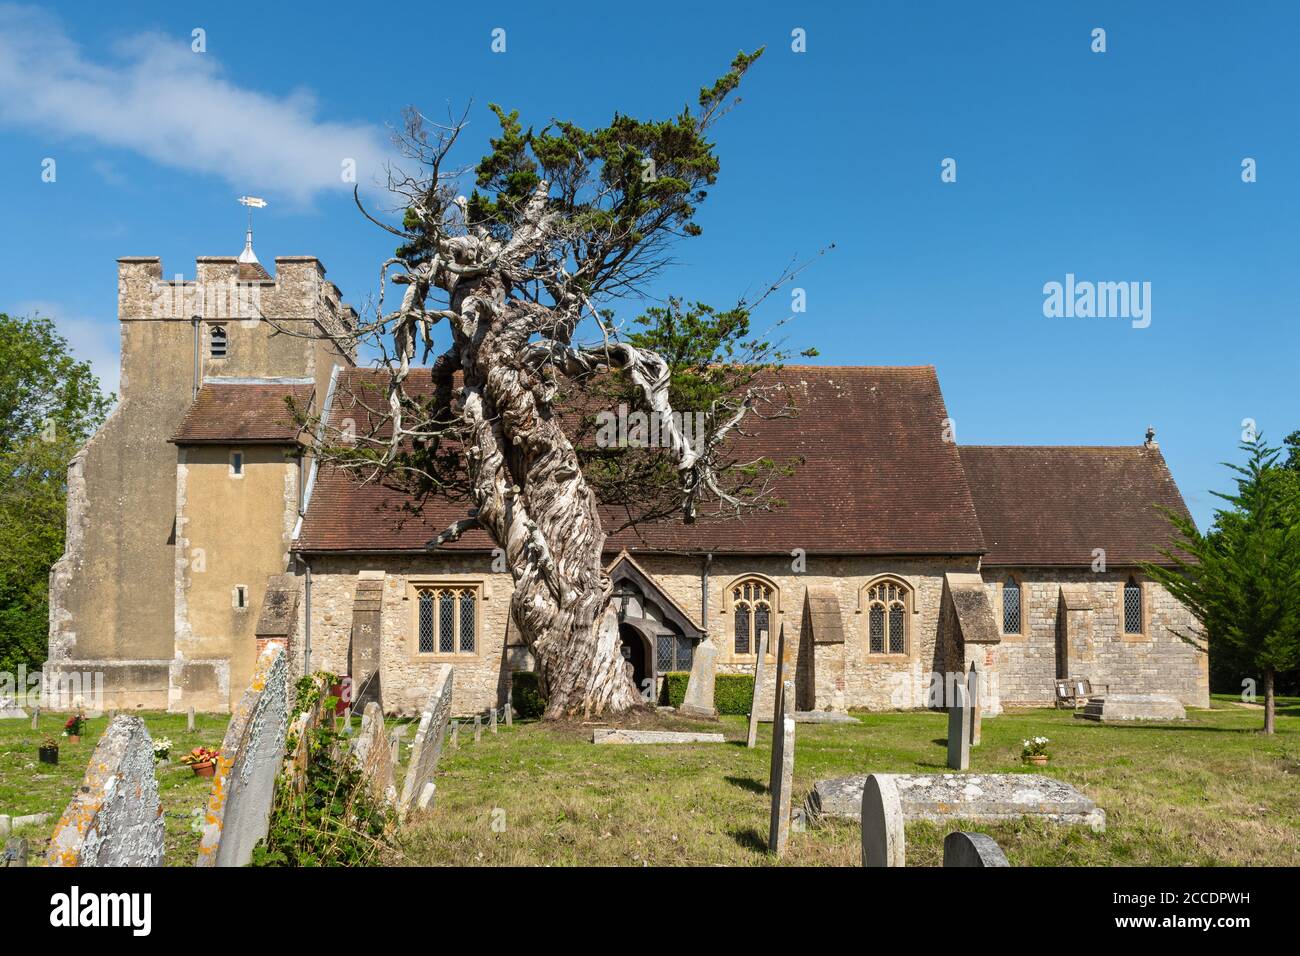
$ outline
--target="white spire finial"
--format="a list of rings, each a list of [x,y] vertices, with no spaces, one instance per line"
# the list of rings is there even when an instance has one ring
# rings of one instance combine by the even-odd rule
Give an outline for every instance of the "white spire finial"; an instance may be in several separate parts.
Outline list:
[[[248,196],[240,196],[237,201],[248,208],[248,223],[245,248],[238,258],[240,263],[259,263],[253,250],[252,243],[252,209],[257,208],[264,208],[268,205],[265,200],[258,197]]]

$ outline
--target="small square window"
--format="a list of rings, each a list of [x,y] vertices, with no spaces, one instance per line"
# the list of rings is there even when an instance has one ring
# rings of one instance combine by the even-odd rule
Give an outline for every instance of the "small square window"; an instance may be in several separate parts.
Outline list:
[[[233,477],[243,477],[243,455],[241,451],[233,451],[230,456],[230,475]]]
[[[246,585],[237,585],[233,588],[232,595],[232,606],[237,610],[245,610],[248,606],[248,591]]]

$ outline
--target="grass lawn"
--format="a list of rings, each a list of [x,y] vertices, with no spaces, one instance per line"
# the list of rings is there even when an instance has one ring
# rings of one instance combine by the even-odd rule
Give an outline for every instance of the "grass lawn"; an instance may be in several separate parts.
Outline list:
[[[729,742],[715,745],[594,746],[589,727],[520,723],[475,745],[462,727],[460,750],[443,752],[435,810],[404,830],[402,862],[409,864],[510,865],[765,865],[769,806],[767,791],[771,725],[764,725],[757,750],[744,749],[744,718],[726,717],[720,722]],[[1300,865],[1300,700],[1288,699],[1279,706],[1278,732],[1272,739],[1261,736],[1262,710],[1243,708],[1224,698],[1177,725],[1103,726],[1048,709],[1009,712],[983,723],[983,744],[972,751],[972,772],[1029,772],[1019,760],[1021,739],[1039,734],[1051,737],[1052,763],[1041,772],[1072,783],[1107,812],[1107,832],[1029,823],[994,827],[963,825],[997,838],[1013,865]],[[860,713],[861,725],[797,725],[794,799],[799,803],[817,779],[867,771],[944,772],[946,716],[940,713]],[[850,822],[830,822],[792,836],[786,864],[858,866],[859,828]],[[945,832],[960,827],[918,823],[907,825],[908,865],[940,865]],[[660,725],[716,730],[719,726],[672,719]]]
[[[416,865],[771,865],[765,850],[769,804],[766,792],[771,725],[763,725],[759,749],[744,749],[745,719],[729,717],[716,724],[655,716],[641,719],[642,726],[722,730],[729,740],[719,745],[594,746],[590,726],[519,722],[473,744],[472,728],[462,725],[459,750],[443,750],[435,808],[402,830],[396,863]],[[1014,711],[983,722],[983,744],[971,752],[973,772],[1030,772],[1019,760],[1020,740],[1039,733],[1052,739],[1053,762],[1042,772],[1073,784],[1106,809],[1107,833],[1047,825],[963,826],[992,834],[1014,865],[1300,865],[1300,698],[1280,701],[1277,736],[1261,736],[1262,711],[1223,699],[1179,725],[1101,726],[1055,710]],[[946,716],[940,713],[859,713],[860,725],[797,725],[794,798],[797,806],[817,779],[867,771],[944,772]],[[25,719],[0,721],[0,814],[61,813],[75,790],[107,718],[94,719],[79,745],[62,740],[58,767],[38,764],[35,750],[44,736],[60,734],[64,717],[49,714],[36,732]],[[160,789],[166,821],[166,858],[170,865],[191,865],[198,848],[193,813],[205,805],[210,782],[175,764],[160,767]],[[859,832],[853,823],[830,821],[792,836],[787,865],[859,865]],[[142,713],[152,735],[171,738],[174,757],[197,745],[219,746],[227,717],[199,714],[195,734],[185,733],[185,715]],[[918,823],[907,826],[909,865],[939,865],[945,826]],[[34,863],[54,826],[49,824],[17,833],[31,839]],[[414,727],[403,739],[402,762],[408,758]]]
[[[30,719],[0,721],[0,814],[15,816],[49,812],[52,818],[43,826],[15,829],[14,835],[27,837],[30,843],[30,862],[35,866],[43,857],[46,843],[57,821],[80,784],[96,744],[108,723],[107,716],[91,719],[79,743],[73,745],[61,735],[67,715],[41,715],[39,730],[32,730]],[[171,764],[158,766],[160,797],[165,819],[165,861],[170,865],[192,865],[197,855],[200,833],[194,826],[196,809],[205,808],[211,780],[195,776],[189,768],[174,761],[194,746],[220,747],[229,716],[196,714],[196,732],[186,733],[187,715],[139,711],[154,739],[169,738],[173,744]],[[46,736],[57,738],[60,749],[58,766],[39,763],[36,750]]]

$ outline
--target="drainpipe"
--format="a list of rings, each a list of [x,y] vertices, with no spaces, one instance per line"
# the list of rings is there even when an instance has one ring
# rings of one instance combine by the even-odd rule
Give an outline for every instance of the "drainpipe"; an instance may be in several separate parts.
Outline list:
[[[192,401],[197,398],[201,386],[200,337],[200,318],[199,314],[193,314],[191,319],[193,334],[193,374]]]
[[[701,573],[701,623],[704,633],[703,640],[709,640],[708,610],[709,606],[709,569],[713,560],[713,556],[711,552],[704,555]]]
[[[300,554],[299,558],[304,568],[305,576],[305,616],[303,670],[303,676],[310,674],[312,605],[312,577],[310,565],[306,557]]]

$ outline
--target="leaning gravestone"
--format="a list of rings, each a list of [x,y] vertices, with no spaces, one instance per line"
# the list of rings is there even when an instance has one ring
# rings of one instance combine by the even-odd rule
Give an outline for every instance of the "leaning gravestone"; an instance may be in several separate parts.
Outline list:
[[[764,665],[768,644],[768,635],[766,630],[760,632],[758,641],[753,690],[749,718],[747,742],[747,748],[752,749],[756,746],[758,724],[759,722],[758,709],[764,674]]]
[[[781,704],[773,726],[771,809],[768,849],[779,857],[784,854],[788,841],[790,829],[794,758],[795,731],[794,708],[794,681],[788,680],[781,685]]]
[[[99,866],[159,866],[163,858],[164,821],[161,814],[151,738],[141,718],[127,715],[114,718],[98,742],[81,785],[56,825],[46,856],[46,866],[76,867]]]
[[[433,780],[441,752],[444,734],[447,728],[452,704],[453,670],[452,665],[442,665],[434,683],[434,688],[422,713],[410,757],[398,811],[404,817],[413,806],[421,805],[426,807],[432,798]]]
[[[679,711],[683,716],[713,719],[717,717],[714,696],[716,677],[716,648],[706,639],[695,647],[692,664],[685,697]]]
[[[243,694],[228,727],[216,762],[197,862],[197,866],[245,866],[250,860],[254,846],[266,836],[276,785],[285,753],[285,743],[289,712],[290,679],[287,655],[279,643],[270,643],[260,656],[250,684]]]
[[[861,814],[861,862],[863,867],[905,867],[905,819],[894,776],[886,774],[872,774],[867,776],[862,791]]]
[[[1009,867],[1009,863],[1001,849],[995,841],[986,835],[977,833],[950,832],[945,838],[943,848],[943,867]]]
[[[361,727],[354,745],[353,752],[373,800],[377,803],[393,805],[396,801],[392,752],[385,734],[383,712],[379,704],[372,700],[364,706]]]
[[[948,727],[948,748],[947,765],[949,769],[965,771],[969,768],[969,758],[971,735],[971,713],[969,697],[965,685],[961,682],[953,684],[954,700],[949,712]]]

